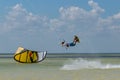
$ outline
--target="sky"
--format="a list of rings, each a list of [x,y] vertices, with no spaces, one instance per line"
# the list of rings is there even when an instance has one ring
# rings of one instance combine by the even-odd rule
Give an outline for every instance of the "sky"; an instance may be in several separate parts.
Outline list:
[[[14,53],[19,46],[29,49],[39,51],[46,51],[49,53],[120,53],[120,4],[119,6],[120,0],[109,0],[111,1],[105,0],[0,0],[0,53]],[[76,47],[71,47],[66,50],[63,46],[62,48],[60,42],[64,40],[67,42],[72,42],[74,35],[77,35],[80,39],[80,43],[75,46]]]

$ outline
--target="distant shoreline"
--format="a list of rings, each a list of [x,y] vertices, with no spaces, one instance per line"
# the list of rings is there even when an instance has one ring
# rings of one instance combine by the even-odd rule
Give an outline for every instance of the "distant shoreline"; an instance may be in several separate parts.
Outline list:
[[[120,58],[120,53],[48,53],[46,57],[49,58],[113,58],[111,57],[116,58]],[[14,56],[14,54],[12,53],[5,53],[3,54],[4,53],[0,54],[0,58],[13,58]]]

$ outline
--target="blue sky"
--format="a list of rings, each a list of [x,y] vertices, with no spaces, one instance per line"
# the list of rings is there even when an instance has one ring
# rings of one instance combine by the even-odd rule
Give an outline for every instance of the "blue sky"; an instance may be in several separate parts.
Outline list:
[[[119,53],[120,51],[120,4],[119,6],[120,0],[113,0],[109,1],[105,0],[11,0],[0,0],[0,11],[1,9],[0,18],[0,38],[1,36],[0,43],[0,53],[14,53],[19,46],[21,46],[30,49],[40,51],[48,51],[48,53],[115,53]],[[80,37],[81,43],[78,44],[74,47],[72,47],[67,50],[65,48],[61,47],[60,43],[63,39],[67,41],[67,42],[71,42],[73,39],[73,35],[77,35]]]

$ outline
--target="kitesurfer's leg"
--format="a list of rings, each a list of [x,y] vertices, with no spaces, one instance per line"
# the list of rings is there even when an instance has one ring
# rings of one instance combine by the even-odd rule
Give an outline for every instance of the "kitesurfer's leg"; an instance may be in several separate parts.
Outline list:
[[[71,47],[76,45],[76,42],[73,42],[71,43],[70,44]]]
[[[69,47],[69,43],[66,43],[65,46],[66,49],[70,48]]]
[[[69,44],[67,42],[66,47],[69,47]]]

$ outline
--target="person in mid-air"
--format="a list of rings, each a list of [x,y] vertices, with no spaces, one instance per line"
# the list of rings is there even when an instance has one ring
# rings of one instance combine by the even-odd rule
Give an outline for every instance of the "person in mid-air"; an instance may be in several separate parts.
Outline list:
[[[75,35],[73,41],[74,42],[69,43],[65,43],[65,41],[61,42],[61,45],[67,47],[65,48],[71,47],[76,45],[76,43],[80,43],[80,41],[78,37],[78,36]]]

